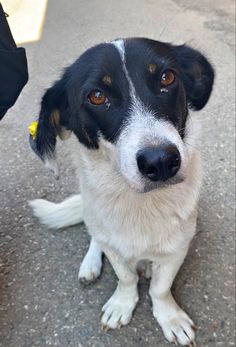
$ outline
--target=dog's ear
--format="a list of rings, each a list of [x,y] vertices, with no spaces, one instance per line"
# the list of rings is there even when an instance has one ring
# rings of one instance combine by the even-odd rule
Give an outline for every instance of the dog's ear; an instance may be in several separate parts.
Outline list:
[[[206,104],[210,96],[212,90],[214,79],[214,70],[212,66],[206,58],[201,53],[196,50],[191,48],[186,45],[182,45],[180,46],[174,46],[174,53],[181,68],[182,72],[182,77],[187,96],[187,100],[190,108],[195,110],[199,110],[203,108]]]
[[[67,94],[66,93],[64,80],[63,78],[57,82],[50,88],[46,91],[42,99],[41,104],[41,108],[39,116],[37,129],[35,137],[30,139],[31,146],[36,153],[42,159],[46,166],[54,172],[55,176],[58,176],[58,169],[55,158],[55,149],[57,137],[58,136],[62,139],[66,138],[70,135],[70,131],[66,129],[69,122],[70,116],[68,110]]]

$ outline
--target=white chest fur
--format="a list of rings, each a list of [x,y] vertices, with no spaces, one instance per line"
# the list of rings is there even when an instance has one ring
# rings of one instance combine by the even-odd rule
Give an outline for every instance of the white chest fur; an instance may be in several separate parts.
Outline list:
[[[128,187],[124,180],[111,165],[110,161],[106,160],[102,154],[97,151],[91,156],[91,150],[89,156],[85,147],[81,147],[76,162],[80,161],[79,170],[81,192],[83,197],[84,211],[84,219],[90,233],[97,240],[114,248],[126,258],[149,259],[159,254],[166,254],[178,252],[178,250],[187,248],[189,243],[195,233],[196,208],[201,180],[201,168],[199,156],[195,153],[189,162],[186,179],[183,183],[164,188],[158,189],[148,193],[136,193]]]

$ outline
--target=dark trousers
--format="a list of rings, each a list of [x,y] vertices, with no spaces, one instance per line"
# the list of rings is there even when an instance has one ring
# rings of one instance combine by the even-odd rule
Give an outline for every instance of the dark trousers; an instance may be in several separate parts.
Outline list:
[[[9,108],[13,106],[22,89],[28,80],[28,76],[27,61],[25,51],[25,49],[21,47],[18,48],[16,45],[7,22],[6,15],[3,10],[3,9],[0,3],[0,118],[1,120]]]

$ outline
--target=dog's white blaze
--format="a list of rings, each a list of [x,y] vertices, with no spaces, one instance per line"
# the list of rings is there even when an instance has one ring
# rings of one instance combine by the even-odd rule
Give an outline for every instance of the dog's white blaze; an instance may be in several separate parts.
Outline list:
[[[128,82],[129,86],[131,99],[133,103],[136,103],[137,101],[137,97],[136,93],[135,88],[129,74],[126,66],[125,53],[125,49],[124,40],[117,40],[112,42],[116,48],[117,48],[121,58],[122,62],[122,67]]]

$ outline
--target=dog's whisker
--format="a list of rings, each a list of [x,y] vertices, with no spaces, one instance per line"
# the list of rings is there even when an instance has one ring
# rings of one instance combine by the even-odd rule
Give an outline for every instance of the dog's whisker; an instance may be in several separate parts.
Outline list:
[[[207,152],[202,149],[201,150],[198,146],[197,148],[197,145],[192,144],[185,141],[185,144],[188,146],[192,147],[192,148],[205,156],[207,155]]]

